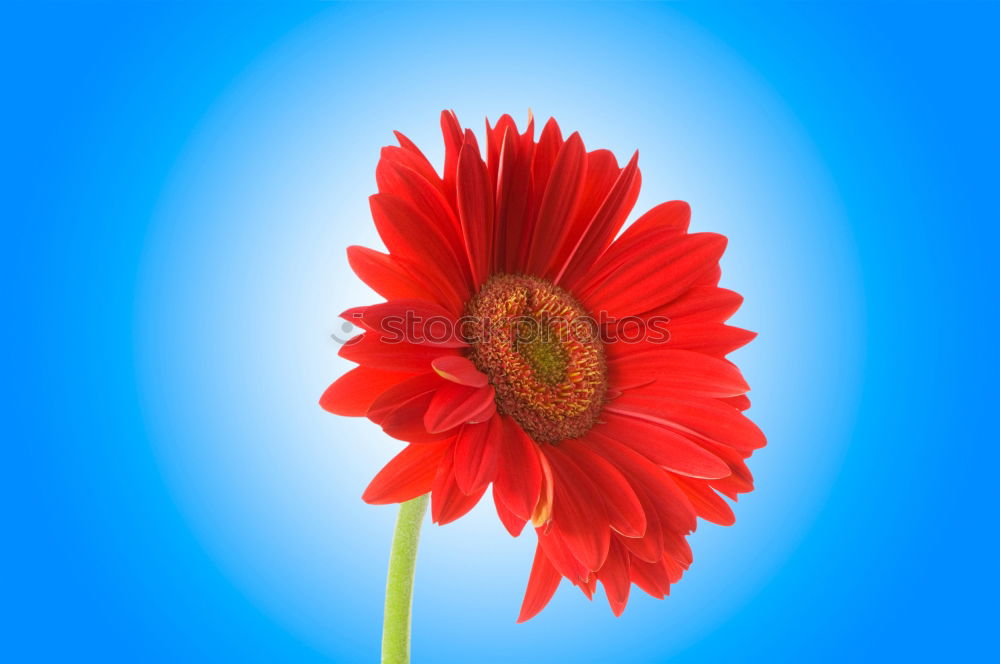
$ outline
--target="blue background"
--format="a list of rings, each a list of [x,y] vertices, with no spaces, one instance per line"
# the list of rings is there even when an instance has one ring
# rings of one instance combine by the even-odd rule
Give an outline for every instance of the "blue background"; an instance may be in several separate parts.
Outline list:
[[[546,611],[525,626],[513,624],[533,549],[529,538],[510,539],[485,508],[446,528],[428,527],[421,547],[414,620],[414,662],[911,661],[982,659],[992,653],[996,617],[996,436],[985,422],[996,409],[995,246],[997,239],[997,8],[989,4],[801,4],[728,6],[584,5],[19,5],[2,10],[4,276],[6,360],[2,657],[5,661],[375,661],[392,508],[363,505],[360,490],[397,447],[368,423],[324,415],[314,403],[327,383],[345,369],[330,338],[339,310],[374,299],[347,271],[343,247],[377,243],[365,208],[379,148],[400,128],[440,160],[436,113],[452,106],[478,132],[484,115],[553,115],[593,147],[612,147],[621,158],[640,148],[644,182],[639,209],[676,197],[692,202],[695,228],[729,235],[723,284],[747,295],[736,322],[762,335],[735,356],[754,387],[754,415],[771,441],[751,462],[759,488],[738,503],[736,526],[699,528],[693,569],[662,603],[636,593],[621,620],[564,585]]]

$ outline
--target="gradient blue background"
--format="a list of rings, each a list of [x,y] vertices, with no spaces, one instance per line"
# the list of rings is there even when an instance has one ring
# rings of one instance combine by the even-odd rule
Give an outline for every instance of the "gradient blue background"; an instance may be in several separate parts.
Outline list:
[[[340,310],[373,298],[347,271],[344,245],[378,245],[365,209],[378,149],[400,128],[440,160],[436,113],[449,106],[478,131],[484,115],[553,115],[592,146],[640,152],[645,186],[638,208],[676,197],[692,202],[695,228],[729,235],[723,282],[748,298],[736,321],[762,335],[736,356],[754,388],[754,414],[772,442],[752,460],[759,490],[739,502],[733,528],[701,527],[694,537],[695,567],[665,602],[636,593],[623,619],[564,585],[546,611],[527,625],[513,624],[531,558],[531,538],[510,539],[487,508],[445,528],[428,527],[422,545],[415,604],[414,662],[960,661],[989,659],[996,620],[996,436],[985,422],[996,409],[995,362],[998,12],[994,4],[711,5],[528,5],[22,5],[2,10],[4,275],[6,355],[2,658],[6,661],[375,662],[392,508],[364,506],[357,496],[396,446],[368,423],[326,416],[314,404],[325,384],[345,369],[330,338]]]

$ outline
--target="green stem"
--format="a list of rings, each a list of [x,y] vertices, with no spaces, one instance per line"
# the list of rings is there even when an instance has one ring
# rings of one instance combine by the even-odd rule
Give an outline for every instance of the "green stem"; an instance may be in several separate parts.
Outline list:
[[[389,563],[385,602],[382,647],[382,664],[410,664],[410,633],[413,581],[420,529],[428,505],[428,495],[424,495],[401,504],[394,533]]]

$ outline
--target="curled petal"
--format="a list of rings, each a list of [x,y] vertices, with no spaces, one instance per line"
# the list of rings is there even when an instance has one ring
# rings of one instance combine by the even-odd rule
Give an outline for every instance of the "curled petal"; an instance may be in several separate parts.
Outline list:
[[[428,432],[435,433],[449,430],[469,422],[482,422],[491,417],[496,410],[493,387],[488,385],[477,388],[448,382],[435,393],[428,406],[423,420]]]
[[[442,377],[457,384],[477,388],[485,387],[489,379],[466,357],[456,355],[454,356],[442,356],[432,361],[432,368]]]

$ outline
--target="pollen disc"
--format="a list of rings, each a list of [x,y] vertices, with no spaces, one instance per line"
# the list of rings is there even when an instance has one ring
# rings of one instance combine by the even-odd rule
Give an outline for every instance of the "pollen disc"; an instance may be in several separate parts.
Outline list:
[[[469,357],[489,379],[495,390],[498,412],[513,417],[535,441],[553,443],[563,439],[580,437],[590,429],[604,404],[606,389],[606,370],[604,350],[597,323],[572,295],[548,281],[532,276],[502,274],[491,277],[467,304],[462,331],[471,348]]]

